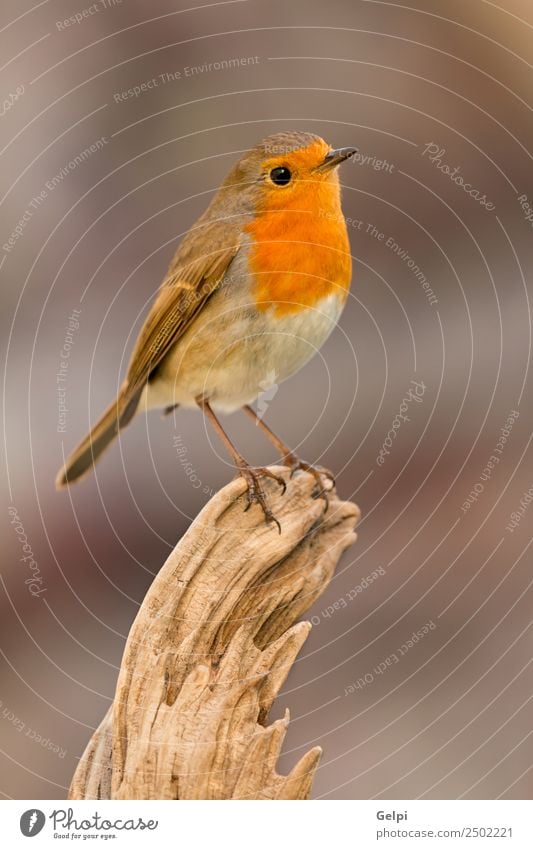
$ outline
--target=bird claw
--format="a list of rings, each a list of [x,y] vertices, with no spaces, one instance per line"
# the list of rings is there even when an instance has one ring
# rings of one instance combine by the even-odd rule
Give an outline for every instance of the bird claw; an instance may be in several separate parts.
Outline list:
[[[265,477],[276,481],[282,488],[282,494],[284,494],[287,486],[285,481],[281,476],[277,475],[264,467],[252,468],[247,466],[239,469],[239,473],[245,480],[247,484],[247,504],[243,511],[247,512],[254,503],[258,504],[262,510],[267,524],[273,522],[277,527],[281,535],[281,525],[269,508],[265,494],[260,482],[260,477]]]
[[[313,499],[323,498],[325,503],[324,513],[327,512],[329,505],[329,496],[331,491],[335,486],[335,479],[333,473],[329,470],[321,466],[315,466],[304,461],[295,456],[285,458],[291,470],[291,477],[299,470],[310,473],[315,478],[315,487],[312,493]],[[330,488],[326,489],[323,482],[323,477],[327,478],[332,484]]]

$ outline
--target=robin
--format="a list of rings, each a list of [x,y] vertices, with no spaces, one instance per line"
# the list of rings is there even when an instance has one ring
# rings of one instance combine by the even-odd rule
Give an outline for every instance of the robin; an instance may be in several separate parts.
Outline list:
[[[259,426],[280,453],[284,466],[311,472],[317,480],[317,495],[327,498],[321,475],[332,475],[299,459],[267,426],[250,405],[262,393],[299,370],[328,337],[340,317],[349,289],[351,278],[351,258],[345,220],[342,214],[337,166],[357,152],[352,146],[333,150],[322,138],[307,132],[284,132],[271,135],[240,157],[207,208],[181,242],[137,340],[119,395],[68,459],[55,480],[59,489],[83,475],[136,412],[162,407],[167,413],[178,407],[201,407],[225,445],[239,473],[247,482],[247,508],[256,503],[262,508],[266,521],[278,524],[268,505],[261,479],[272,478],[285,488],[284,479],[264,467],[252,468],[238,451],[221,426],[217,414],[243,409]]]

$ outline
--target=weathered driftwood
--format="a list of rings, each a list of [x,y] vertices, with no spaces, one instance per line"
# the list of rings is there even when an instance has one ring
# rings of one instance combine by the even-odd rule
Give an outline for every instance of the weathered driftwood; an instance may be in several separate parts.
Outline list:
[[[356,539],[353,531],[360,510],[331,493],[329,509],[324,514],[324,501],[312,497],[315,481],[309,473],[298,473],[291,479],[286,468],[274,468],[288,480],[284,496],[275,482],[264,481],[270,502],[283,530],[280,535],[274,525],[266,526],[259,506],[243,512],[244,481],[234,479],[207,504],[161,569],[148,592],[131,629],[124,652],[114,703],[89,743],[72,781],[70,799],[307,799],[321,752],[319,746],[309,750],[286,777],[276,773],[276,765],[288,724],[288,714],[267,726],[267,714],[311,627],[307,621],[294,624],[329,583],[342,551]]]

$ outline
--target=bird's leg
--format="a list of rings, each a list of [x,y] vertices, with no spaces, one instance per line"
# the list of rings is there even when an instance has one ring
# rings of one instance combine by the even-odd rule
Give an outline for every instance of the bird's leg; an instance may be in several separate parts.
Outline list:
[[[323,477],[328,478],[334,486],[335,480],[331,471],[321,466],[316,466],[308,463],[300,459],[268,426],[257,414],[251,406],[247,405],[242,408],[263,432],[271,442],[280,454],[283,464],[288,466],[291,470],[291,474],[298,470],[308,471],[314,477],[317,485],[315,491],[314,497],[318,498],[321,497],[326,501],[326,510],[328,505],[328,490],[325,489],[323,482]]]
[[[261,477],[273,479],[282,487],[284,493],[286,489],[286,483],[282,477],[275,474],[265,467],[251,467],[235,447],[223,428],[208,402],[202,396],[195,400],[209,420],[231,457],[240,476],[244,478],[247,484],[247,504],[245,511],[254,503],[259,504],[263,511],[266,521],[275,523],[281,534],[281,525],[269,509],[266,497],[260,482]]]

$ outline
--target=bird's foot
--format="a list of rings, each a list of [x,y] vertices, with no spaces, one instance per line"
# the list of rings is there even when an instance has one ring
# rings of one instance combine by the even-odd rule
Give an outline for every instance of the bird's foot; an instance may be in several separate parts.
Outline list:
[[[297,470],[301,470],[309,473],[315,478],[315,487],[311,496],[316,499],[321,498],[325,501],[325,508],[324,512],[326,512],[329,506],[329,495],[335,485],[335,479],[333,473],[328,469],[318,465],[314,465],[302,460],[294,454],[290,454],[283,457],[283,462],[291,469],[291,478]],[[324,484],[324,478],[328,481],[330,485],[327,489]]]
[[[281,526],[279,522],[275,517],[269,507],[264,490],[259,479],[264,478],[274,479],[282,488],[282,495],[286,490],[286,482],[281,476],[277,475],[265,467],[251,467],[247,465],[242,465],[238,470],[239,475],[244,478],[247,484],[247,490],[246,494],[247,504],[245,508],[245,513],[255,503],[259,504],[263,512],[267,524],[272,522],[277,525],[279,533],[281,534]]]

